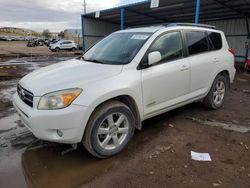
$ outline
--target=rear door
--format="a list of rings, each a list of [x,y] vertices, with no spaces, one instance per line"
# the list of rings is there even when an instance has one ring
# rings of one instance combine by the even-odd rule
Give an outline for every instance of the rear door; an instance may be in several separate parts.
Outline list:
[[[61,49],[69,49],[71,46],[71,42],[67,41],[65,41],[61,43]]]
[[[67,49],[71,49],[72,47],[72,42],[71,41],[67,41],[66,48]]]
[[[190,64],[191,69],[190,72],[190,89],[191,97],[196,97],[205,93],[206,93],[210,82],[213,76],[216,64],[219,60],[217,58],[216,52],[212,51],[211,49],[211,45],[208,37],[208,33],[206,31],[190,30],[186,30],[185,33],[186,42],[188,54],[188,58],[187,58]]]

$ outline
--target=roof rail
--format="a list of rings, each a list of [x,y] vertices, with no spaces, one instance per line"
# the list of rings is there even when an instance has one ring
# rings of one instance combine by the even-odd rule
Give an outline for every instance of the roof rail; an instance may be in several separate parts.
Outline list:
[[[190,23],[168,23],[170,24],[165,24],[163,25],[167,27],[178,26],[187,26],[200,27],[214,29],[216,29],[216,26],[204,24],[200,24]]]

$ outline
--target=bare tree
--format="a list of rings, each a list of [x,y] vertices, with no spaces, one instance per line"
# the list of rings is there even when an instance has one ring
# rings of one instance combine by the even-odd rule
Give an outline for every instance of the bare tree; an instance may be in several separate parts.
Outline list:
[[[46,38],[50,38],[51,37],[51,33],[50,33],[49,29],[44,29],[46,30],[43,30],[42,36],[44,36]]]
[[[65,34],[64,36],[64,31],[61,31],[58,35],[59,38],[64,38]]]

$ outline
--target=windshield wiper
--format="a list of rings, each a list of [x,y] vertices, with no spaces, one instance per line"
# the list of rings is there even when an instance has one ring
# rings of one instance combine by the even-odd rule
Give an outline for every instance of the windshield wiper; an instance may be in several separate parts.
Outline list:
[[[82,55],[82,58],[84,61],[96,63],[102,64],[106,64],[106,62],[100,60],[94,59],[85,59]]]
[[[89,61],[96,63],[105,64],[105,62],[98,60],[94,59]]]

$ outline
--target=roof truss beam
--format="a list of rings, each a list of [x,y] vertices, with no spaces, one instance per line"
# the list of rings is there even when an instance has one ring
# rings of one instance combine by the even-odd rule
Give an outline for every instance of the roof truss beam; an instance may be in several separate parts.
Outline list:
[[[148,17],[152,18],[156,20],[160,20],[165,22],[168,20],[166,19],[161,18],[154,16],[150,15],[146,13],[142,13],[134,10],[131,10],[127,8],[125,8],[126,11],[140,15],[147,17]]]
[[[245,17],[248,17],[249,15],[242,12],[230,6],[225,3],[220,1],[221,0],[214,0],[214,1],[222,6],[227,8]]]

